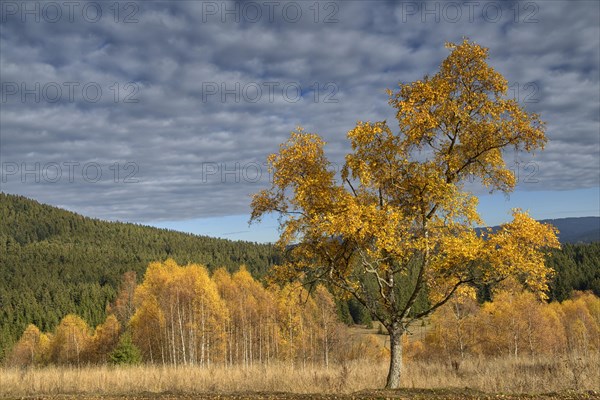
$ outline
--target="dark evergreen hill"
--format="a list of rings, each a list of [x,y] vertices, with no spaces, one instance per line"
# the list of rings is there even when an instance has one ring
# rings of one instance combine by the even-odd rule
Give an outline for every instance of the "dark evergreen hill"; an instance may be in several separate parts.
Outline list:
[[[600,242],[594,242],[592,243],[579,243],[575,244],[569,243],[563,244],[562,249],[553,251],[551,255],[547,260],[548,265],[554,269],[556,273],[550,283],[550,300],[555,300],[562,301],[569,298],[573,290],[588,291],[592,291],[598,296],[600,296]]]
[[[89,218],[19,196],[0,193],[0,361],[6,350],[21,334],[28,323],[34,323],[44,331],[51,331],[66,313],[77,313],[93,326],[103,321],[106,307],[114,298],[123,272],[136,271],[140,280],[149,262],[173,257],[178,263],[199,262],[211,269],[224,266],[233,271],[244,263],[255,277],[261,278],[272,265],[278,262],[278,255],[272,245],[220,239],[177,232],[128,223],[110,222]]]

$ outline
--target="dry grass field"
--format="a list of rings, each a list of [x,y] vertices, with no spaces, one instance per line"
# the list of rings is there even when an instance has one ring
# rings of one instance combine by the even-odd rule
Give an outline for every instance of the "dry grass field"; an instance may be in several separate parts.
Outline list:
[[[181,368],[153,366],[121,367],[83,367],[79,368],[53,367],[34,369],[0,369],[0,398],[15,399],[198,399],[210,398],[237,399],[372,398],[412,398],[457,399],[528,398],[532,396],[550,399],[600,398],[600,355],[595,354],[588,357],[545,359],[525,359],[469,360],[462,363],[458,370],[444,364],[413,362],[407,364],[403,380],[404,390],[392,392],[376,390],[384,385],[386,366],[383,362],[377,365],[355,362],[326,368],[294,366],[282,364],[245,369],[217,367],[206,369],[189,367]]]
[[[600,398],[597,393],[587,392],[582,393],[570,392],[533,395],[490,394],[480,393],[466,389],[460,390],[424,390],[403,389],[394,391],[376,390],[359,392],[350,395],[338,394],[301,394],[266,392],[224,394],[220,393],[177,393],[122,395],[123,396],[109,395],[68,395],[46,396],[30,396],[14,398],[9,398],[9,400],[102,400],[207,400],[211,399],[230,400],[316,400],[320,399],[329,400],[368,400],[375,399],[380,400],[387,399],[420,400],[509,400],[531,399],[552,400],[594,400]]]

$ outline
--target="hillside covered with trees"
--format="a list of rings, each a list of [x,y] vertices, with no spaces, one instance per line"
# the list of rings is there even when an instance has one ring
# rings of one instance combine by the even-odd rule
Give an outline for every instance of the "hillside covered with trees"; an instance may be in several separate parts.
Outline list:
[[[270,285],[266,287],[252,277],[243,267],[232,275],[223,268],[217,269],[211,276],[204,266],[197,264],[180,266],[170,259],[162,263],[151,263],[146,272],[142,283],[136,287],[126,282],[119,291],[118,300],[105,321],[93,330],[78,316],[71,314],[64,317],[54,332],[43,333],[34,325],[29,325],[7,358],[8,365],[72,364],[136,363],[140,361],[165,365],[194,365],[206,367],[216,364],[247,367],[281,361],[302,365],[316,363],[327,366],[340,358],[366,357],[359,344],[351,344],[348,327],[339,322],[333,297],[323,286],[319,286],[311,293],[297,285]]]
[[[32,323],[45,331],[53,330],[64,316],[70,313],[78,314],[94,327],[106,319],[106,307],[115,298],[123,273],[133,270],[141,278],[150,262],[170,258],[181,264],[200,263],[212,270],[221,267],[233,272],[243,264],[254,277],[261,278],[279,259],[273,245],[228,240],[199,236],[127,223],[109,222],[89,218],[19,196],[0,193],[0,360],[4,357],[5,352],[23,332],[28,323]]]
[[[0,193],[0,361],[23,333],[28,324],[35,324],[42,332],[53,332],[67,314],[76,314],[93,328],[106,320],[108,306],[115,301],[124,273],[134,271],[139,284],[150,262],[171,258],[180,265],[195,263],[204,265],[212,272],[221,267],[232,273],[243,264],[254,279],[262,280],[271,267],[282,260],[274,245],[234,241],[193,235],[132,224],[97,220],[36,202],[24,197]],[[562,250],[555,250],[547,262],[557,272],[550,283],[549,300],[564,301],[570,297],[572,290],[591,291],[600,296],[600,242],[591,243],[564,244]],[[368,313],[356,300],[338,301],[338,314],[343,322],[368,324],[370,320]]]

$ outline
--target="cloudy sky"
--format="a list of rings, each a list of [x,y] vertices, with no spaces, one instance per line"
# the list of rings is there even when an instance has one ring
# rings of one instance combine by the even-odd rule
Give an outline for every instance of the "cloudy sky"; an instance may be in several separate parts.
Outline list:
[[[250,195],[266,186],[269,180],[264,161],[298,124],[326,138],[329,159],[339,163],[348,149],[344,134],[359,120],[394,119],[384,90],[435,72],[448,53],[443,43],[460,41],[464,35],[490,49],[490,63],[510,81],[510,95],[518,98],[528,111],[540,113],[547,124],[548,145],[543,153],[510,155],[509,161],[520,178],[517,190],[509,197],[481,192],[480,210],[486,223],[495,224],[508,220],[510,207],[528,208],[537,219],[600,214],[600,87],[599,82],[600,10],[598,1],[470,2],[316,1],[250,1],[242,2],[210,1],[0,2],[0,136],[1,191],[21,195],[97,218],[136,222],[228,238],[261,241],[276,240],[276,219],[247,227]]]

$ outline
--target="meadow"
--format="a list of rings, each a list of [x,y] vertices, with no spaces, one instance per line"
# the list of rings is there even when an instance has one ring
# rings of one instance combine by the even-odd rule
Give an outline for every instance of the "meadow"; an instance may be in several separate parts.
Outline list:
[[[459,398],[495,398],[503,395],[509,398],[535,397],[546,398],[600,398],[600,352],[585,356],[543,357],[507,357],[491,359],[472,358],[462,362],[458,368],[453,364],[417,361],[406,362],[402,383],[403,389],[395,392],[382,392],[376,390],[384,386],[388,364],[356,361],[332,365],[328,368],[321,366],[291,366],[288,362],[244,368],[219,366],[209,368],[144,365],[138,366],[98,366],[70,367],[60,366],[0,369],[0,398],[14,399],[21,398],[43,399],[50,398],[173,398],[314,398],[372,398],[376,397]]]

